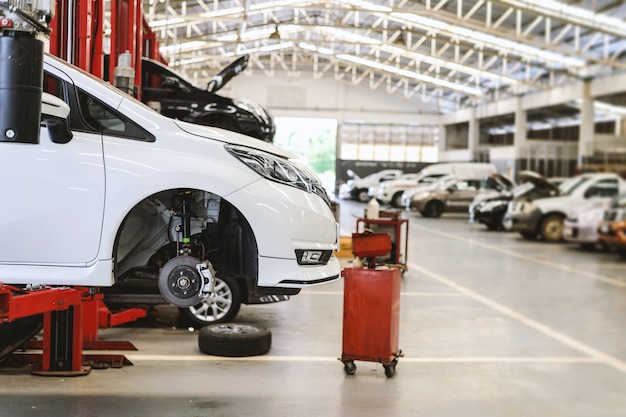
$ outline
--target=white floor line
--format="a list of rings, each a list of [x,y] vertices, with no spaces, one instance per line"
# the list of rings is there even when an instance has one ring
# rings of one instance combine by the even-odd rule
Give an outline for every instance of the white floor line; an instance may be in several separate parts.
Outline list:
[[[245,361],[262,362],[333,362],[338,360],[338,357],[328,356],[274,356],[268,355],[260,356],[238,357],[223,357],[207,355],[167,355],[125,354],[125,357],[131,361],[187,362]],[[598,359],[586,357],[402,357],[398,360],[402,363],[527,363],[531,364],[544,363],[566,364],[589,363],[601,363]]]
[[[456,292],[401,292],[401,296],[412,296],[443,297],[458,297],[463,295]],[[343,296],[343,291],[303,291],[298,295],[338,295]]]
[[[505,306],[475,292],[452,281],[436,273],[421,267],[414,263],[409,263],[409,267],[464,294],[485,305],[528,326],[541,333],[589,356],[596,361],[604,363],[609,366],[626,374],[626,362],[620,360],[602,352],[579,341],[555,330],[548,326],[527,317]]]
[[[565,265],[555,263],[521,254],[489,244],[478,242],[474,240],[457,236],[453,234],[439,231],[426,227],[412,224],[408,227],[419,229],[442,236],[469,243],[511,256],[565,271],[582,276],[614,285],[619,287],[626,288],[626,281],[621,281],[613,278],[607,277],[584,271]]]

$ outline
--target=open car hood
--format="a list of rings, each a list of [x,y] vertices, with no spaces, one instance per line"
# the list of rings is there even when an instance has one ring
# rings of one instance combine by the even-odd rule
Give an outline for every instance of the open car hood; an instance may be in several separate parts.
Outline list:
[[[533,171],[520,171],[518,176],[520,183],[525,182],[529,182],[533,184],[538,190],[541,190],[549,195],[555,196],[559,195],[559,188],[555,185],[551,183],[544,177],[537,173]]]
[[[489,176],[495,180],[497,182],[502,185],[507,189],[510,190],[514,188],[515,187],[515,183],[505,175],[498,173],[493,173],[489,175]]]
[[[249,55],[245,55],[240,57],[223,69],[216,75],[210,80],[207,86],[207,91],[211,93],[215,93],[221,89],[225,85],[233,78],[245,70],[248,65]]]

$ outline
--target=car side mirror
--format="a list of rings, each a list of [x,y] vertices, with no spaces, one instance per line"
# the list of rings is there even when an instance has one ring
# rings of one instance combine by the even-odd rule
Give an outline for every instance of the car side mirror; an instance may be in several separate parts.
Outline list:
[[[181,89],[181,85],[180,81],[176,78],[172,77],[168,77],[161,83],[160,87],[164,89],[167,89],[176,91],[180,89]]]
[[[42,93],[41,124],[47,127],[48,133],[50,138],[53,143],[64,144],[69,142],[73,137],[73,135],[69,125],[68,117],[70,112],[70,108],[64,101],[59,98],[47,93]]]

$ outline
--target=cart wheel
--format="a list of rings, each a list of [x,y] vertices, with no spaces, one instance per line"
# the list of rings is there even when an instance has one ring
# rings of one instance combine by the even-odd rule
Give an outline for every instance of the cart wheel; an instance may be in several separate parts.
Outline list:
[[[390,378],[394,376],[395,375],[395,371],[396,365],[397,364],[393,363],[388,365],[383,364],[384,369],[386,377]]]
[[[357,368],[355,362],[351,360],[349,361],[345,361],[344,364],[344,369],[346,374],[350,375],[354,375],[356,372],[356,370]]]

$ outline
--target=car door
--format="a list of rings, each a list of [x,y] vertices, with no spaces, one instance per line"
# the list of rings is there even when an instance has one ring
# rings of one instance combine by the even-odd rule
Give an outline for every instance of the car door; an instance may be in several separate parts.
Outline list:
[[[105,177],[101,135],[88,132],[74,131],[73,138],[66,143],[54,143],[50,138],[47,127],[41,126],[39,143],[29,144],[0,142],[0,192],[3,197],[3,203],[0,209],[0,235],[3,242],[0,254],[0,263],[22,264],[73,265],[84,265],[96,259],[99,248],[104,209]],[[65,100],[68,96],[68,80],[47,74],[44,90]],[[80,117],[71,113],[70,118]]]
[[[447,204],[447,208],[452,211],[464,211],[468,209],[478,191],[480,181],[464,180],[457,182],[449,188],[449,194]]]

